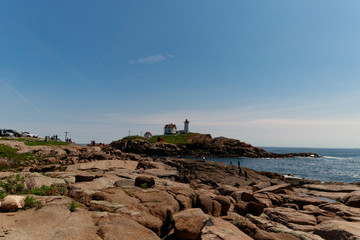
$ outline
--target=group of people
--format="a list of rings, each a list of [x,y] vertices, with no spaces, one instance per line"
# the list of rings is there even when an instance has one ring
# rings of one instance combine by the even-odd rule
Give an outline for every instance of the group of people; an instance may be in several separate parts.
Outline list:
[[[58,135],[53,135],[52,137],[48,136],[45,136],[45,141],[51,140],[54,141],[58,141],[59,140]]]
[[[59,140],[58,135],[53,135],[52,137],[48,136],[45,136],[45,141],[50,141],[48,140],[55,141],[60,141],[60,138]],[[70,143],[72,143],[72,139],[71,138],[67,138],[66,137],[65,142]]]
[[[240,161],[238,161],[239,174],[240,176],[243,175],[242,172],[242,170],[240,166]],[[244,170],[244,177],[247,182],[248,179],[248,175],[247,171]],[[205,162],[206,159],[204,155],[202,158],[202,162]],[[232,165],[232,160],[230,160],[230,165]]]

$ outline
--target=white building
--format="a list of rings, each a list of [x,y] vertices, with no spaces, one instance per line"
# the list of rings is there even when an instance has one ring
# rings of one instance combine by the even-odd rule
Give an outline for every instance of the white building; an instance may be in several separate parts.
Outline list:
[[[176,134],[177,130],[176,125],[171,123],[172,124],[169,124],[165,125],[164,130],[164,134]]]

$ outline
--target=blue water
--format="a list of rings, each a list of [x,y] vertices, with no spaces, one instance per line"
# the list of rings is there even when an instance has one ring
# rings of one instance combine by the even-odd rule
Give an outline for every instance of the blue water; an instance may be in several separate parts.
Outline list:
[[[336,149],[314,148],[289,148],[267,147],[261,147],[267,151],[275,153],[291,153],[310,152],[320,154],[321,158],[291,158],[283,159],[241,158],[210,158],[206,159],[218,162],[222,162],[225,164],[230,164],[230,160],[236,166],[240,160],[240,166],[253,169],[257,171],[264,171],[275,172],[286,175],[289,174],[304,178],[318,180],[325,182],[360,182],[360,149]]]

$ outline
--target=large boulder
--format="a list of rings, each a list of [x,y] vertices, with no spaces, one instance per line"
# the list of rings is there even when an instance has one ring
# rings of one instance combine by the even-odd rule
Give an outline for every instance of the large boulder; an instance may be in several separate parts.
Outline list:
[[[251,240],[252,238],[247,235],[235,226],[232,224],[224,220],[219,218],[211,217],[208,221],[206,225],[202,230],[201,239],[204,240],[212,240],[216,239],[229,240],[236,240],[240,239],[245,240]]]
[[[286,189],[287,190],[293,191],[293,189],[291,185],[292,184],[279,184],[281,185],[276,185],[261,189],[262,190],[257,191],[257,193],[261,193],[268,192],[277,193],[281,192],[281,191]]]
[[[23,208],[25,204],[25,200],[26,198],[25,196],[11,195],[7,195],[1,202],[1,209],[4,211],[14,211]]]
[[[129,196],[123,189],[119,188],[110,188],[100,192],[96,192],[91,195],[91,200],[88,204],[90,205],[90,209],[94,210],[98,210],[110,212],[115,212],[122,215],[126,215],[127,217],[132,219],[144,226],[150,229],[158,235],[161,235],[161,229],[164,223],[160,219],[152,215],[150,209],[145,207],[140,204],[140,200],[134,197]]]
[[[96,173],[88,172],[79,172],[75,174],[75,182],[88,182],[92,181],[97,178],[103,177],[103,175],[100,171]]]
[[[245,233],[249,231],[249,235],[254,237],[254,239],[269,240],[291,239],[293,238],[285,235],[290,235],[294,236],[298,239],[305,240],[325,240],[317,235],[310,232],[306,232],[294,230],[278,222],[272,221],[264,214],[258,216],[254,216],[249,214],[246,218],[247,220],[252,222],[256,227],[251,227],[245,220],[237,219],[241,221],[235,221],[238,223],[235,225],[242,229],[247,226],[247,230],[243,230]],[[260,231],[263,229],[268,232]],[[246,223],[244,226],[244,222]]]
[[[321,204],[326,204],[330,202],[312,197],[303,196],[299,196],[286,194],[279,194],[280,197],[287,203],[294,203],[298,205],[301,208],[306,205],[313,205],[318,206]]]
[[[135,221],[124,216],[110,215],[109,217],[104,219],[99,222],[99,226],[100,228],[98,234],[104,239],[111,239],[134,240],[140,240],[144,239],[155,240],[160,240],[160,238],[153,232],[149,229],[141,225]]]
[[[211,197],[207,195],[202,194],[198,196],[197,201],[197,205],[202,209],[205,214],[210,214],[211,216],[213,209],[213,205]]]
[[[243,192],[245,192],[252,195],[253,193],[253,191],[251,187],[249,186],[246,187],[238,188],[238,190],[234,191],[230,196],[237,202],[242,201],[242,196]]]
[[[245,210],[248,203],[246,202],[239,202],[235,204],[234,205],[234,209],[237,214],[244,216],[247,214],[246,210]]]
[[[360,208],[356,208],[347,206],[341,203],[330,203],[326,204],[319,205],[319,206],[321,209],[332,213],[337,215],[335,216],[338,216],[346,220],[353,221],[360,221]]]
[[[195,206],[196,200],[196,198],[195,191],[186,184],[170,182],[173,185],[164,187],[162,189],[166,190],[169,194],[175,195],[175,199],[178,201],[181,210],[186,210],[184,209],[192,208],[194,204]]]
[[[247,202],[258,202],[258,201],[254,196],[252,192],[251,193],[247,192],[242,192],[241,194],[241,198],[237,200],[239,201],[239,200]]]
[[[96,191],[106,189],[114,186],[115,183],[119,178],[115,176],[108,175],[106,176],[94,179],[93,181],[87,182],[78,182],[70,185],[72,190],[74,191],[77,190],[83,191],[87,191],[91,190],[92,191]]]
[[[217,189],[221,195],[229,196],[234,192],[238,190],[239,189],[233,186],[227,185],[219,185],[221,186]]]
[[[137,188],[135,189],[127,188],[126,191],[130,196],[139,199],[144,206],[150,210],[150,213],[162,220],[165,225],[169,225],[173,214],[179,212],[180,208],[178,201],[170,194],[168,192],[154,189],[148,189],[144,190]]]
[[[135,186],[141,187],[144,188],[148,188],[153,186],[154,184],[155,186],[155,181],[153,177],[145,176],[138,176],[135,180]]]
[[[322,191],[327,192],[338,192],[349,193],[355,191],[360,191],[360,187],[356,185],[344,183],[338,184],[340,183],[334,184],[327,183],[325,184],[306,184],[302,186],[302,188],[306,188],[310,190]]]
[[[317,206],[311,205],[305,205],[302,212],[305,213],[310,214],[316,216],[322,215],[326,215],[326,211],[321,209]]]
[[[271,195],[271,196],[266,193],[256,193],[254,194],[246,192],[243,192],[241,196],[241,202],[242,201],[249,202],[253,202],[261,204],[267,207],[273,207],[273,202],[275,198],[275,194]],[[238,203],[240,200],[237,200]]]
[[[175,223],[175,234],[178,239],[183,240],[195,240],[199,237],[204,226],[208,220],[208,216],[204,214],[200,208],[194,208],[190,209],[184,210],[178,213],[173,216]]]
[[[288,233],[278,232],[279,233],[269,232],[259,229],[258,228],[256,232],[253,236],[254,239],[259,240],[282,240],[280,239],[289,240],[298,240],[300,239]]]
[[[312,215],[302,213],[291,208],[276,207],[278,208],[268,208],[264,209],[264,213],[269,216],[271,220],[281,223],[287,226],[292,229],[307,232],[312,232],[314,229],[317,222],[316,218]]]
[[[266,206],[267,207],[273,207],[273,205],[272,201],[267,193],[255,193],[254,196],[258,203],[259,203]]]
[[[250,202],[239,202],[234,205],[235,209],[236,212],[241,215],[251,214],[255,216],[258,216],[263,213],[264,207],[264,205],[258,203]]]
[[[54,178],[42,175],[43,174],[37,173],[30,173],[26,176],[25,185],[26,189],[37,188],[39,188],[43,186],[43,185],[50,186],[54,184],[55,185],[66,185],[66,183],[64,179],[58,178]]]
[[[217,201],[213,200],[212,203],[212,208],[213,210],[212,215],[216,217],[220,217],[222,209],[222,208],[221,204]]]
[[[276,194],[268,192],[266,192],[266,194],[268,198],[272,203],[273,206],[279,206],[283,204],[283,202],[284,202],[282,197]]]
[[[217,196],[213,199],[216,201],[220,203],[221,205],[221,215],[227,215],[227,213],[231,205],[231,201],[230,201],[229,197],[223,196]]]
[[[356,207],[360,208],[360,191],[355,191],[350,193],[349,193],[343,197],[342,202],[347,205],[352,207]]]
[[[329,220],[331,221],[326,221],[316,226],[314,233],[328,240],[337,240],[360,239],[360,225],[359,223],[334,220]]]

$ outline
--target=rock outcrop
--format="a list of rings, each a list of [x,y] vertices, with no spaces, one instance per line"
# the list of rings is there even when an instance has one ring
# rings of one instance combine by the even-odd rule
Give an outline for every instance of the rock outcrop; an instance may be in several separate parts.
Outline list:
[[[85,146],[47,149],[48,152],[58,152],[58,156],[53,155],[57,162],[50,165],[37,163],[17,170],[22,172],[8,171],[0,172],[0,182],[12,175],[17,174],[24,177],[25,191],[39,203],[34,207],[25,207],[23,201],[27,195],[20,195],[21,199],[14,204],[18,208],[6,209],[7,202],[13,195],[1,199],[0,224],[0,237],[7,239],[156,239],[172,240],[199,239],[207,240],[216,239],[235,239],[276,240],[280,239],[299,240],[344,239],[360,239],[360,209],[357,204],[359,186],[355,184],[326,184],[304,181],[308,184],[287,183],[281,174],[259,173],[250,169],[236,167],[208,161],[204,162],[189,159],[173,158],[153,158],[124,153],[110,154],[114,149],[110,147],[99,148],[100,154],[108,154],[112,158],[95,160],[91,156],[76,163],[71,160],[78,148],[85,152],[92,152]],[[32,188],[59,186],[63,191],[49,191],[47,196],[34,195],[29,193]],[[341,196],[341,202],[313,197],[328,193],[336,193],[335,198]],[[20,207],[24,208],[20,211],[15,210]]]
[[[267,158],[281,158],[304,157],[320,157],[314,153],[299,153],[277,154],[268,152],[261,148],[259,148],[238,140],[223,137],[219,137],[212,139],[210,135],[205,138],[203,137],[198,139],[193,136],[189,139],[187,144],[174,144],[162,142],[152,142],[146,139],[127,139],[115,141],[110,144],[113,148],[118,149],[123,152],[142,154],[153,156],[199,156],[197,157],[206,156],[229,157]]]
[[[327,240],[341,240],[356,239],[360,239],[360,223],[358,222],[350,222],[334,220],[330,220],[322,223],[317,226],[314,232],[316,234]]]

